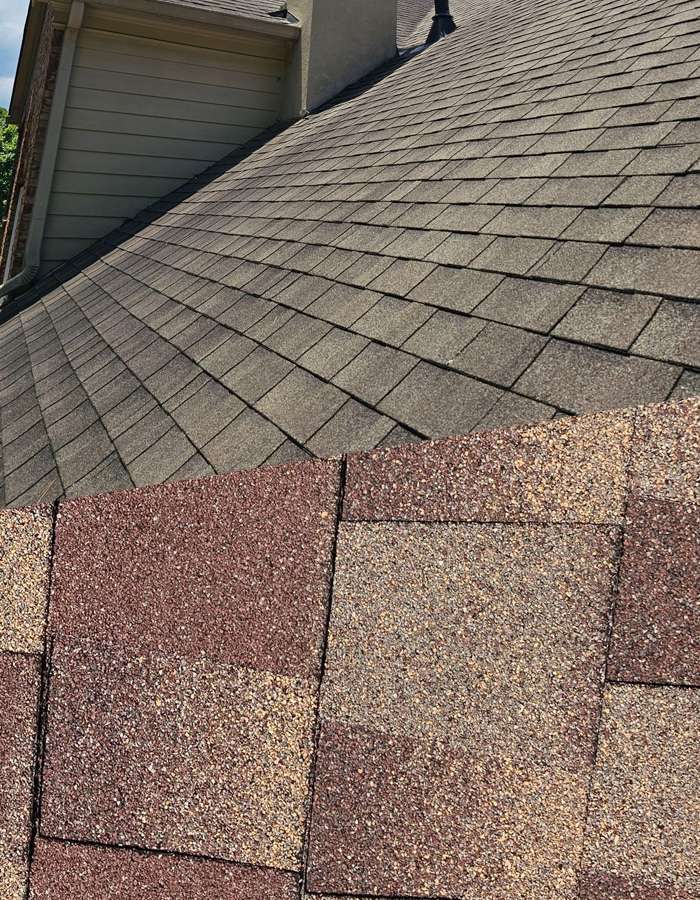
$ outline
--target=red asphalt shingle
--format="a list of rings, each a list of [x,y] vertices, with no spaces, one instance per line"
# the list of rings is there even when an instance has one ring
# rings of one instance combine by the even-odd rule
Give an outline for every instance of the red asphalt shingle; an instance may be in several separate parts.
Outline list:
[[[54,841],[38,840],[32,867],[32,900],[73,900],[77,897],[99,900],[200,900],[261,900],[296,900],[298,893],[297,878],[293,875],[263,869],[207,860],[63,843]]]
[[[330,557],[339,484],[339,463],[331,461],[283,468],[242,472],[220,479],[206,479],[70,501],[62,505],[57,519],[55,564],[50,625],[61,641],[80,639],[121,644],[133,654],[153,652],[246,666],[292,676],[317,676],[330,582]]]
[[[628,509],[620,582],[609,661],[609,676],[619,680],[700,685],[700,504],[693,504],[634,499]]]
[[[43,832],[58,837],[181,851],[285,869],[297,869],[302,847],[321,654],[326,619],[339,484],[339,463],[327,462],[241,473],[221,480],[203,480],[65,503],[58,515],[54,583],[50,620],[54,648],[51,672],[52,705],[48,716],[43,811]]]

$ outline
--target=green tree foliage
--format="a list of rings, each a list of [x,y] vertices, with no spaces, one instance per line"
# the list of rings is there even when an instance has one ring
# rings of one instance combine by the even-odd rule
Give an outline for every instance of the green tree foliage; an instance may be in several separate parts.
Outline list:
[[[17,146],[17,128],[13,125],[9,124],[7,120],[7,110],[0,107],[0,220],[4,218],[6,206],[9,198],[12,182],[14,162]]]

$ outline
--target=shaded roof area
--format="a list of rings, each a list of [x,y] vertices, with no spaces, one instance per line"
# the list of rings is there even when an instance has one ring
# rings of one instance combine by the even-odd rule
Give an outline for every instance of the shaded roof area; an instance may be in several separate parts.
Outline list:
[[[631,900],[636,897],[689,900],[700,895],[700,846],[696,839],[700,784],[700,527],[700,400],[688,400],[355,455],[61,502],[58,509],[0,510],[0,553],[13,564],[0,570],[0,738],[0,867],[4,900],[154,899],[171,900],[292,900],[333,897]]]
[[[2,443],[5,503],[16,504],[296,459],[665,399],[699,392],[700,338],[698,215],[699,3],[634,1],[527,2],[466,5],[457,33],[385,74],[356,87],[332,105],[231,157],[145,213],[27,297],[28,307],[0,326]]]
[[[434,11],[434,0],[398,0],[397,9],[397,41],[399,48],[412,46],[425,40],[427,33],[420,35],[418,33],[419,28],[423,23]]]

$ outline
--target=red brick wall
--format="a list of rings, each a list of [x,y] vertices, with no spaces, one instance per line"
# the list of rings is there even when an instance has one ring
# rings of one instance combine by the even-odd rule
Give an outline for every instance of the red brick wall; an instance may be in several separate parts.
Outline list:
[[[25,188],[24,202],[21,209],[16,242],[13,255],[11,274],[16,274],[21,268],[25,248],[48,121],[54,90],[63,37],[63,32],[56,30],[52,8],[48,6],[37,50],[32,80],[20,129],[20,140],[15,172],[6,221],[4,223],[0,256],[0,280],[4,271],[21,188]]]

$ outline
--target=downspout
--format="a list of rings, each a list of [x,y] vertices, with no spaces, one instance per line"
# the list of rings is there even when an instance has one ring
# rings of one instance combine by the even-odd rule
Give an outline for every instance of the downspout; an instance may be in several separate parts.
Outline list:
[[[0,286],[0,309],[4,304],[4,299],[30,287],[39,273],[41,262],[41,250],[65,109],[78,36],[83,21],[84,11],[84,0],[73,0],[66,25],[44,145],[24,256],[24,267],[21,272]]]

